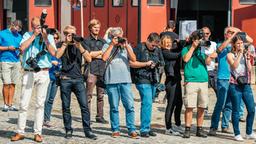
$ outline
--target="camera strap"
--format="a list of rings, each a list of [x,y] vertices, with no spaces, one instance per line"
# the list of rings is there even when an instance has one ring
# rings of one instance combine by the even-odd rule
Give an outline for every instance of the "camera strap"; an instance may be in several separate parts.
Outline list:
[[[247,64],[246,60],[247,62],[245,55],[243,54],[244,61],[245,65],[245,71],[246,75],[245,75],[248,79],[248,72],[247,68]],[[237,79],[237,78],[233,72],[231,70],[231,74],[236,81]],[[234,54],[234,53],[233,52],[233,54]]]
[[[206,66],[205,62],[201,61],[203,60],[201,59],[196,55],[198,54],[193,53],[192,57],[193,56],[194,56],[202,63],[206,70],[207,70],[207,66]],[[201,53],[201,52],[200,51],[200,53]]]
[[[112,61],[115,57],[119,51],[120,49],[121,48],[116,48],[114,52],[113,52],[111,56],[110,54],[110,56],[106,63],[105,69],[107,69],[107,68]]]

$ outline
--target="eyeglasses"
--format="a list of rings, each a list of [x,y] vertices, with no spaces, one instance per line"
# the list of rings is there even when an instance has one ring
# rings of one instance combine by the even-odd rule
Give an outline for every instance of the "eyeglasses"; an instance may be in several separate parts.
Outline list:
[[[70,36],[74,35],[76,33],[71,33],[65,32],[64,35],[69,37]]]
[[[55,40],[58,40],[60,38],[58,37],[54,37]]]

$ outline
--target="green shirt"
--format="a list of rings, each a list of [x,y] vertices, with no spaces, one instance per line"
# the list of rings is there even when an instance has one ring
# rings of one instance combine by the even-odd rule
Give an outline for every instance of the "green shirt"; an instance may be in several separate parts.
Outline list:
[[[192,56],[188,62],[186,63],[185,64],[184,72],[185,82],[208,82],[208,75],[205,62],[206,56],[201,50],[200,48],[197,48],[194,52]],[[191,45],[188,46],[182,49],[182,57],[187,54],[191,46]]]

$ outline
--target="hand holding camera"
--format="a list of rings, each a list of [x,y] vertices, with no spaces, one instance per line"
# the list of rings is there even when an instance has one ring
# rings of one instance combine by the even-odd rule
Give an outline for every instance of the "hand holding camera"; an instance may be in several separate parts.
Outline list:
[[[200,41],[198,40],[194,40],[192,44],[192,47],[195,49],[199,47]]]

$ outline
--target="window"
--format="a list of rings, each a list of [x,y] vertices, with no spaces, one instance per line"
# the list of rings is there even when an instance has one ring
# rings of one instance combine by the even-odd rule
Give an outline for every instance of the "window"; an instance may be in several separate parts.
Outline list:
[[[104,7],[104,0],[95,0],[94,2],[94,6],[97,7]]]
[[[138,0],[132,0],[132,6],[138,6]]]
[[[147,4],[150,5],[154,6],[154,5],[158,6],[156,5],[164,5],[164,0],[147,0]]]
[[[113,6],[115,7],[119,7],[124,5],[124,0],[113,0],[112,3]]]
[[[240,4],[256,4],[256,0],[240,0]]]
[[[50,0],[34,0],[34,5],[37,6],[51,6],[52,5],[52,1]]]

